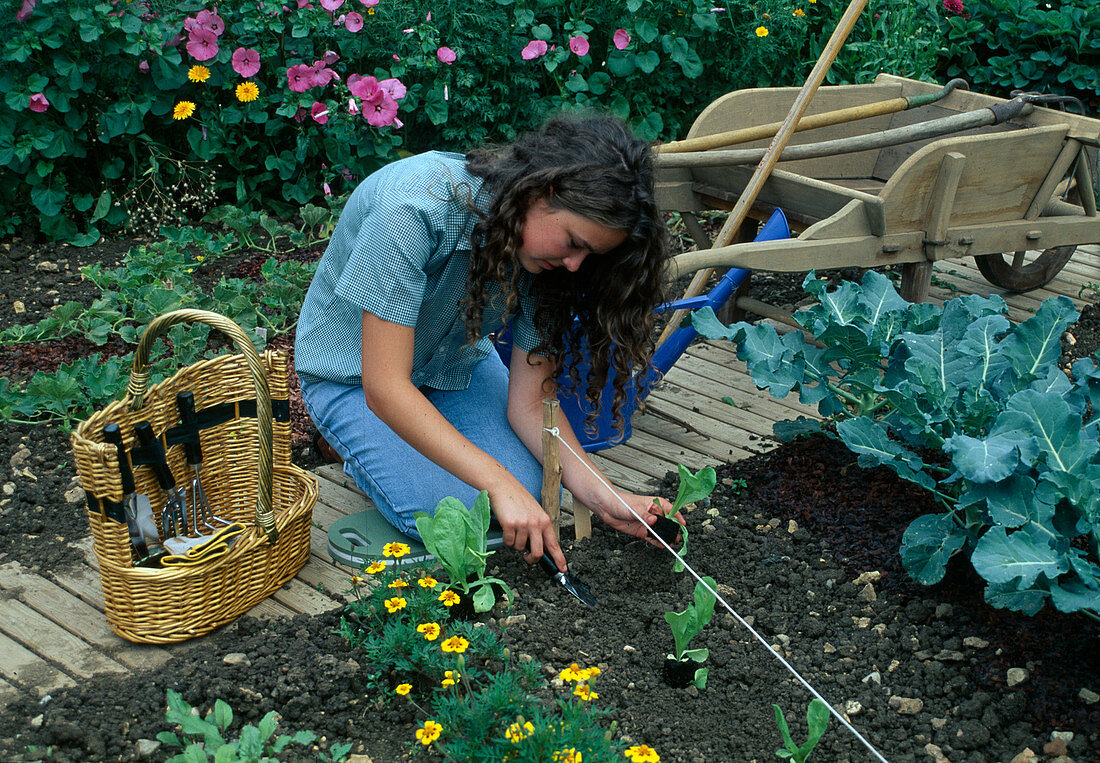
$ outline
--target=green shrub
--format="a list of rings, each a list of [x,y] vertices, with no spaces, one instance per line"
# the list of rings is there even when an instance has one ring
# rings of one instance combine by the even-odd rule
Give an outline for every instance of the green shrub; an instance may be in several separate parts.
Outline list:
[[[103,232],[139,222],[149,231],[199,215],[217,201],[288,217],[305,203],[348,191],[358,179],[403,153],[436,148],[462,150],[486,141],[507,141],[558,109],[599,107],[625,116],[648,139],[679,137],[701,108],[725,91],[756,85],[797,84],[807,65],[813,13],[797,15],[803,4],[790,0],[740,1],[718,10],[707,0],[671,4],[657,0],[630,0],[591,7],[557,0],[384,0],[372,6],[352,0],[305,3],[221,3],[217,24],[211,21],[210,4],[189,0],[171,4],[40,0],[24,20],[14,22],[0,49],[0,220],[0,235],[31,227],[51,237],[88,245]],[[380,111],[361,101],[362,91],[387,80],[398,110]],[[288,71],[311,66],[326,84],[293,86]],[[255,51],[256,73],[233,61],[237,50]],[[521,52],[533,41],[546,43],[546,54],[525,60]],[[196,23],[217,33],[194,41]]]

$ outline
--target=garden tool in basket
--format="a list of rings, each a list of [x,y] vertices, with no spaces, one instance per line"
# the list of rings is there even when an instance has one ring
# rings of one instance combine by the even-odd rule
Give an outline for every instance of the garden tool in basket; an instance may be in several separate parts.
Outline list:
[[[182,441],[187,462],[194,472],[190,491],[191,503],[192,531],[202,533],[202,527],[217,531],[232,523],[213,514],[208,502],[200,477],[200,468],[202,461],[202,456],[197,417],[195,409],[193,392],[180,390],[176,397],[177,406],[183,428],[189,431],[188,437]]]
[[[186,535],[188,531],[187,518],[186,493],[176,486],[175,480],[168,465],[163,447],[153,431],[150,423],[144,421],[135,424],[134,431],[146,452],[143,462],[148,464],[153,470],[160,485],[166,492],[167,500],[161,514],[161,529],[165,537]]]
[[[117,447],[119,470],[124,496],[124,511],[131,542],[140,561],[163,554],[158,533],[149,498],[143,494],[137,494],[132,471],[123,440],[120,428],[117,423],[109,423],[102,430],[104,441]]]
[[[247,529],[243,523],[231,523],[210,536],[202,535],[190,538],[176,537],[165,540],[165,547],[172,553],[160,559],[160,564],[167,567],[193,566],[209,562],[226,554],[234,543]]]

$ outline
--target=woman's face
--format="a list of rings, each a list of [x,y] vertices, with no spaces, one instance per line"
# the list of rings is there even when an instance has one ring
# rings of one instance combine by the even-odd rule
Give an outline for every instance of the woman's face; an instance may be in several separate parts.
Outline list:
[[[517,253],[518,262],[527,272],[538,273],[560,267],[572,272],[579,268],[587,256],[604,254],[621,244],[627,236],[625,231],[611,229],[570,211],[552,206],[546,198],[542,197],[533,202],[529,208],[522,230],[522,244]]]

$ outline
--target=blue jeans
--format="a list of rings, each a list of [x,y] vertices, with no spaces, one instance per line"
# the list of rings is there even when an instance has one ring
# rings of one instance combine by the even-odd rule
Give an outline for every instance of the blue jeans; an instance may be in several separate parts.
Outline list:
[[[406,535],[418,539],[413,514],[418,511],[433,513],[441,498],[452,496],[471,507],[479,491],[457,478],[419,453],[396,434],[369,409],[361,386],[353,386],[321,380],[303,380],[301,384],[304,402],[312,419],[325,439],[345,461],[344,470],[371,499],[385,518]],[[492,353],[475,367],[470,385],[466,390],[448,391],[426,388],[422,390],[428,399],[453,426],[476,446],[504,465],[537,500],[541,492],[542,467],[514,432],[507,419],[508,371],[496,353]]]

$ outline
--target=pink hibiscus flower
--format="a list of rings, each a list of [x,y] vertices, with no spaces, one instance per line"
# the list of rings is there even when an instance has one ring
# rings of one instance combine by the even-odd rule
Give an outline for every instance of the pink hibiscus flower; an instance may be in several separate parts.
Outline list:
[[[369,100],[363,100],[363,113],[369,124],[376,127],[387,126],[394,123],[398,110],[398,106],[395,100],[386,91],[379,89],[375,97]]]
[[[232,67],[236,73],[245,78],[250,78],[256,75],[260,69],[260,65],[259,54],[255,49],[240,47],[233,53],[232,60]]]
[[[548,47],[546,42],[541,40],[532,40],[525,46],[521,52],[521,57],[525,60],[532,60],[540,57],[546,54]]]
[[[405,85],[395,78],[389,78],[378,82],[379,87],[388,92],[395,100],[399,100],[406,95],[407,89]]]
[[[149,63],[146,59],[139,62],[138,68],[140,73],[144,74],[148,74],[151,68]]]
[[[288,86],[294,92],[304,92],[314,85],[313,81],[315,74],[313,67],[303,64],[298,64],[287,69]]]
[[[313,102],[311,109],[311,115],[314,120],[320,124],[326,124],[329,118],[329,110],[327,105],[321,102]]]
[[[335,71],[326,67],[324,60],[319,60],[314,62],[312,68],[312,74],[310,79],[311,87],[318,86],[323,87],[331,82],[340,80],[339,74]]]
[[[22,6],[16,15],[16,20],[23,23],[32,13],[37,2],[37,0],[23,0]]]
[[[457,58],[456,53],[449,47],[444,46],[437,49],[437,58],[443,63],[448,65],[454,62]]]
[[[197,27],[191,30],[186,47],[189,54],[197,61],[205,61],[215,57],[218,53],[217,34],[209,28]]]
[[[615,47],[619,50],[623,50],[628,47],[632,39],[629,33],[624,29],[619,28],[614,32],[612,40]]]
[[[367,7],[372,7],[378,4],[379,0],[359,0],[363,5]]]
[[[343,4],[344,0],[320,0],[320,3],[323,8],[331,12],[336,10]]]
[[[329,50],[324,54],[323,60],[326,65],[330,66],[342,59],[337,52]]]
[[[39,92],[32,95],[30,99],[29,107],[31,111],[38,113],[44,113],[49,107],[49,102],[44,93]]]
[[[361,30],[364,25],[364,20],[361,14],[357,12],[350,12],[345,17],[345,26],[349,32],[355,33]]]
[[[569,41],[569,46],[572,52],[579,57],[582,57],[588,54],[590,47],[588,40],[581,36],[572,36]]]

